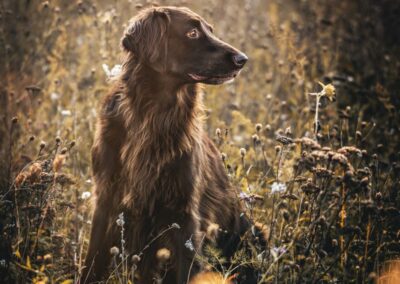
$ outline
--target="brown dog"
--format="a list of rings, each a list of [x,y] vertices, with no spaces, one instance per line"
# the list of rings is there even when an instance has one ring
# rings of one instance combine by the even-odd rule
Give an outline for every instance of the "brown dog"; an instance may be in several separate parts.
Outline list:
[[[186,283],[190,272],[192,276],[201,269],[196,263],[190,268],[195,252],[201,253],[201,238],[211,224],[234,234],[242,233],[247,226],[240,216],[241,211],[236,191],[230,187],[219,152],[203,131],[203,118],[202,99],[197,90],[197,83],[220,84],[234,78],[247,61],[246,55],[214,36],[210,24],[187,8],[159,7],[144,10],[132,20],[122,39],[122,45],[127,54],[122,73],[110,95],[106,97],[100,117],[92,151],[93,172],[97,197],[88,252],[81,282],[87,283],[104,279],[110,259],[110,248],[115,245],[120,246],[121,237],[120,228],[115,224],[119,214],[124,211],[125,221],[125,250],[131,255],[140,253],[152,239],[174,222],[181,228],[169,230],[149,246],[144,252],[138,265],[139,283],[152,283],[158,267],[155,255],[160,248],[166,248],[171,252],[168,268],[163,283]],[[185,246],[185,241],[192,240],[193,248]]]

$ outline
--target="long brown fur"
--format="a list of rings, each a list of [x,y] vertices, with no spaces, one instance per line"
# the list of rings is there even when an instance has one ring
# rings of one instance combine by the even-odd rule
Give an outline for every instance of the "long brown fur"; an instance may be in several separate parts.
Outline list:
[[[194,275],[201,269],[197,262],[190,268],[195,252],[185,247],[185,242],[191,238],[196,251],[201,252],[201,241],[210,224],[217,224],[221,229],[238,233],[240,208],[236,193],[230,186],[218,151],[203,130],[204,113],[201,96],[195,84],[179,84],[166,79],[139,59],[137,53],[129,52],[123,64],[122,75],[115,81],[113,91],[105,98],[100,114],[92,151],[93,174],[97,196],[93,219],[90,243],[81,283],[102,280],[106,273],[110,257],[109,251],[112,246],[120,244],[120,229],[115,223],[119,213],[124,213],[126,223],[125,228],[126,249],[130,255],[139,254],[152,239],[173,223],[177,223],[181,229],[171,229],[144,251],[142,258],[138,265],[138,283],[151,283],[157,269],[156,250],[165,247],[171,251],[171,262],[163,283],[186,283],[189,271]],[[153,30],[144,41],[153,42],[162,35]],[[122,43],[125,49],[129,49],[130,39],[123,38]],[[139,15],[136,19],[148,17],[149,10]],[[159,56],[153,54],[152,61]]]

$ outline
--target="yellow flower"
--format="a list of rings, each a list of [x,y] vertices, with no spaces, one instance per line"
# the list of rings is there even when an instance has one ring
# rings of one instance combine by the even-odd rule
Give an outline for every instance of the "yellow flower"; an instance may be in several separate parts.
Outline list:
[[[320,93],[325,96],[331,101],[333,101],[335,97],[335,87],[331,84],[324,85],[323,83],[319,82],[323,89]]]

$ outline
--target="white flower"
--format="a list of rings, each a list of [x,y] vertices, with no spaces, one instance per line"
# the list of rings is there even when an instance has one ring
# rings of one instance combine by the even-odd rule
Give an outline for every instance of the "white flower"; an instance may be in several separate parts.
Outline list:
[[[117,225],[122,227],[125,223],[124,220],[124,214],[122,213],[118,215],[118,219],[116,221]]]
[[[285,192],[287,187],[286,188],[286,184],[278,182],[274,182],[271,187],[271,193],[278,193]]]
[[[284,246],[282,247],[275,247],[271,248],[270,252],[274,259],[275,260],[279,257],[287,252],[287,250]]]
[[[91,193],[87,191],[86,191],[82,193],[81,198],[82,200],[86,200],[90,198],[91,197]]]
[[[70,110],[61,110],[61,115],[64,116],[71,116],[72,114]]]
[[[117,76],[121,73],[122,69],[122,66],[118,64],[114,65],[111,70],[107,64],[102,64],[102,67],[105,73],[109,80]]]
[[[58,93],[52,92],[50,95],[51,100],[54,101],[58,100],[60,97],[60,95]]]
[[[185,243],[185,247],[192,251],[194,251],[194,247],[193,243],[191,239],[188,239]]]

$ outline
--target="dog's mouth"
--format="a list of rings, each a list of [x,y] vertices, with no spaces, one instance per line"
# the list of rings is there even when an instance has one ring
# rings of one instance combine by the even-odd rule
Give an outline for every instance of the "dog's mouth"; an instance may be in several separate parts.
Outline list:
[[[199,82],[210,84],[221,84],[225,82],[233,80],[240,72],[240,69],[239,71],[235,71],[227,74],[219,75],[203,75],[191,73],[188,73],[189,77],[193,79],[194,81]]]

